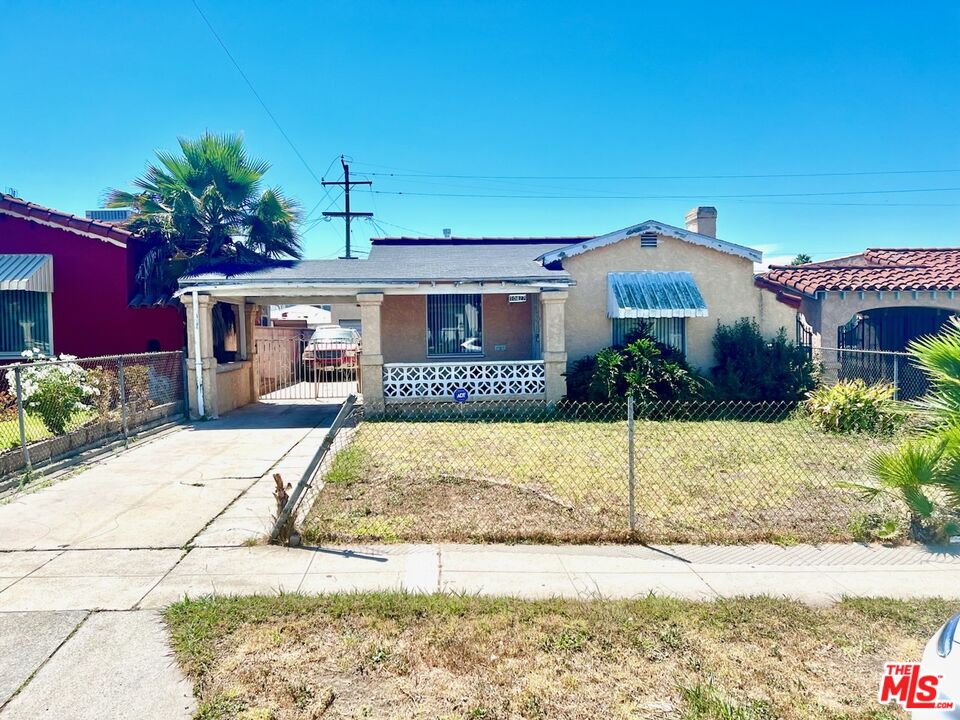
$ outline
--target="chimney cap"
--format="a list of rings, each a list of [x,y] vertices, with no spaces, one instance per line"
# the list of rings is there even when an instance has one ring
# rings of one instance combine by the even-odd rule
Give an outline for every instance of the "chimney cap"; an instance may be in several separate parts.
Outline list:
[[[717,211],[716,207],[710,206],[699,206],[691,209],[686,215],[686,220],[702,218],[717,218]]]

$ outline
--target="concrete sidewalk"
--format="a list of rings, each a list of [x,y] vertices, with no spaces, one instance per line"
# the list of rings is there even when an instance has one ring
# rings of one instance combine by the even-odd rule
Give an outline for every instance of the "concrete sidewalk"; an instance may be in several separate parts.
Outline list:
[[[772,595],[818,604],[830,603],[845,595],[908,598],[941,596],[960,599],[960,554],[947,548],[840,545],[782,547],[774,546],[565,546],[445,545],[382,545],[291,549],[271,546],[199,547],[189,549],[79,550],[1,553],[0,561],[0,612],[160,609],[182,598],[210,595],[347,592],[361,590],[400,590],[410,592],[458,592],[531,598],[632,598],[655,594],[703,600],[744,595]]]

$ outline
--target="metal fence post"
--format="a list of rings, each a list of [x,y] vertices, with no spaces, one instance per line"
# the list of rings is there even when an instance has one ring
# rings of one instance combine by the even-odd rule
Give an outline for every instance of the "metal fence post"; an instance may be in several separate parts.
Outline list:
[[[117,362],[118,378],[119,400],[121,410],[122,428],[125,446],[128,446],[129,440],[128,414],[127,407],[123,356],[119,356]]]
[[[899,399],[899,355],[894,353],[893,360],[893,376],[894,396],[894,400]]]
[[[628,495],[629,517],[629,528],[631,533],[636,532],[635,491],[635,439],[634,416],[634,399],[632,395],[629,395],[627,401],[627,428],[628,450]]]
[[[25,467],[27,473],[32,473],[32,467],[29,450],[26,442],[25,425],[25,414],[23,402],[21,375],[21,366],[17,365],[14,369],[19,431],[20,440]]]

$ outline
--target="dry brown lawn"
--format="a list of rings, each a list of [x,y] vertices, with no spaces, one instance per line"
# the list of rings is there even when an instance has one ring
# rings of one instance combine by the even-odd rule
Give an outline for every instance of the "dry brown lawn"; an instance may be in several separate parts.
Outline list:
[[[875,701],[883,661],[918,659],[925,641],[953,610],[945,601],[847,600],[829,608],[812,608],[795,602],[758,598],[703,603],[656,598],[619,602],[537,601],[379,593],[314,597],[209,598],[178,603],[166,612],[179,662],[194,681],[201,719],[267,720],[352,718],[405,719],[409,718],[562,720],[648,718],[723,720],[889,718],[906,716]]]
[[[621,541],[630,539],[628,528],[626,423],[553,421],[538,422],[365,422],[337,456],[305,525],[312,541]],[[857,538],[859,519],[871,509],[854,492],[840,487],[840,482],[866,482],[865,460],[885,442],[865,436],[841,436],[822,433],[801,419],[774,422],[704,421],[639,421],[636,432],[636,506],[639,534],[632,539],[656,542],[844,541]]]

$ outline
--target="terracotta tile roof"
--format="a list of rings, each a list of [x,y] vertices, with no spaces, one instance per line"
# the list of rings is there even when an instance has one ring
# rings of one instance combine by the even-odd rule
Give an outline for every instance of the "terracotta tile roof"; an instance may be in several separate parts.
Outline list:
[[[49,224],[58,225],[70,231],[96,236],[108,240],[125,244],[133,235],[128,231],[110,223],[84,218],[28,202],[20,198],[5,194],[0,194],[0,214],[7,213]]]
[[[770,283],[811,295],[819,291],[907,291],[960,290],[960,248],[873,248],[865,251],[863,257],[866,265],[830,265],[814,263],[794,266],[772,266],[761,277]]]

